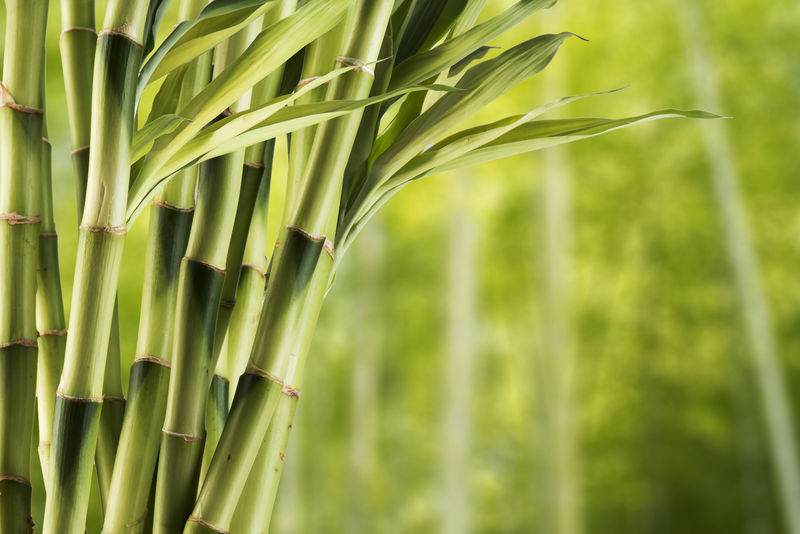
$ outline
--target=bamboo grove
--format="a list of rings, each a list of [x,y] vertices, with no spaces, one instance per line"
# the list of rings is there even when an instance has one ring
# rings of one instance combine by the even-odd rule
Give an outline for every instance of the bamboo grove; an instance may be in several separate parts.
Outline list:
[[[34,417],[38,415],[40,457],[47,493],[43,532],[84,533],[93,468],[97,471],[104,516],[103,533],[267,533],[317,317],[348,247],[377,210],[408,183],[438,173],[575,141],[650,120],[670,117],[713,118],[709,113],[668,109],[620,119],[583,118],[548,120],[542,114],[588,95],[570,96],[482,125],[465,128],[460,124],[548,65],[571,33],[544,34],[497,52],[488,45],[498,36],[557,0],[519,0],[495,17],[479,19],[485,0],[178,0],[173,11],[165,0],[109,0],[102,23],[97,25],[94,0],[62,0],[60,49],[67,100],[80,235],[68,326],[65,317],[58,263],[44,97],[44,39],[49,8],[47,0],[6,0],[6,26],[0,109],[0,385],[0,533],[32,532],[30,456]],[[121,379],[117,295],[126,232],[146,208],[149,212],[148,244],[136,354],[125,396]],[[288,173],[272,173],[277,139],[288,137]],[[285,193],[280,216],[267,217],[271,191],[278,182]],[[163,23],[176,12],[179,21],[168,31]],[[267,244],[268,228],[279,238]]]

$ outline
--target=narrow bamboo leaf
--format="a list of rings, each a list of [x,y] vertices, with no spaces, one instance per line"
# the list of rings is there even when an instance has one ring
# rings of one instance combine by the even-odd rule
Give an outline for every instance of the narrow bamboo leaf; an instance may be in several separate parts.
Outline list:
[[[446,41],[442,44],[428,51],[412,56],[398,65],[394,72],[390,88],[400,87],[417,83],[436,75],[460,61],[476,50],[490,41],[521,22],[528,16],[542,9],[548,8],[555,4],[558,0],[521,0],[502,13],[454,38]]]
[[[135,133],[132,143],[132,162],[139,160],[148,152],[157,138],[172,132],[181,124],[188,120],[175,114],[165,114],[152,121],[147,123],[143,128]]]
[[[399,63],[416,53],[421,49],[426,50],[441,39],[450,28],[466,6],[467,0],[441,0],[434,2],[420,1],[416,2],[404,25],[402,33],[398,36],[399,40],[395,59]]]
[[[160,25],[169,6],[171,0],[152,0],[149,6],[147,15],[145,36],[144,45],[144,57],[152,51],[156,40]]]
[[[454,91],[452,87],[436,85],[431,86],[415,86],[360,100],[326,101],[316,103],[286,107],[288,96],[280,97],[281,103],[272,108],[270,104],[254,110],[245,111],[227,118],[209,128],[185,145],[170,158],[165,163],[161,169],[146,180],[135,184],[136,189],[130,191],[128,209],[128,221],[133,220],[147,204],[154,194],[157,188],[173,174],[183,168],[264,141],[336,118],[409,92],[434,90],[441,91]],[[252,115],[262,118],[260,123],[253,125]],[[265,114],[269,118],[262,119]]]
[[[137,101],[143,90],[149,83],[162,77],[181,65],[209,50],[247,25],[275,5],[276,0],[214,0],[195,19],[178,24],[141,69],[137,90]]]
[[[499,48],[500,47],[486,46],[482,46],[477,49],[451,67],[448,73],[448,77],[458,76],[462,72],[470,65],[474,62],[484,58],[490,50]]]
[[[380,180],[386,185],[382,188],[390,188],[407,181],[429,170],[440,166],[488,143],[543,114],[562,106],[584,98],[609,94],[622,89],[615,89],[609,91],[580,95],[568,96],[540,106],[525,114],[507,117],[492,123],[470,128],[452,135],[437,143],[414,158],[394,175]]]
[[[703,111],[691,110],[666,109],[637,116],[619,119],[586,118],[534,121],[520,126],[491,142],[432,170],[425,175],[443,172],[532,151],[572,142],[592,137],[647,121],[679,117],[699,119],[714,119],[723,117]]]
[[[376,188],[384,178],[392,175],[432,143],[437,141],[461,121],[475,113],[525,80],[539,72],[547,66],[564,40],[574,34],[563,33],[542,35],[518,45],[491,59],[474,66],[467,71],[457,85],[463,92],[452,92],[443,96],[405,128],[391,145],[374,162],[368,181],[368,187]]]
[[[139,202],[150,193],[150,184],[172,173],[162,174],[162,168],[170,158],[222,112],[258,82],[283,64],[303,47],[328,31],[338,23],[353,0],[310,0],[293,14],[283,19],[261,32],[243,54],[229,66],[177,114],[190,119],[174,131],[156,154],[152,153],[142,160],[138,173],[131,183],[128,208],[128,221],[132,220],[132,214],[139,214]]]

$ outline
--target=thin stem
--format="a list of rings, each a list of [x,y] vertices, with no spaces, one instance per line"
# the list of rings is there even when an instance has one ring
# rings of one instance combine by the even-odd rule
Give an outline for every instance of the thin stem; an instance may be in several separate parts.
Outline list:
[[[0,105],[0,245],[5,263],[0,272],[0,429],[0,532],[32,532],[31,515],[30,456],[36,382],[37,356],[35,300],[41,201],[40,197],[42,160],[44,43],[48,4],[46,0],[6,0],[6,29]]]
[[[125,211],[130,165],[130,147],[133,130],[135,87],[142,54],[141,49],[148,3],[114,0],[108,7],[104,31],[100,33],[96,49],[92,98],[92,133],[85,209],[82,215],[69,330],[61,385],[57,396],[48,487],[51,492],[46,504],[43,532],[48,533],[83,533],[87,513],[92,465],[98,433],[105,367],[126,226]]]

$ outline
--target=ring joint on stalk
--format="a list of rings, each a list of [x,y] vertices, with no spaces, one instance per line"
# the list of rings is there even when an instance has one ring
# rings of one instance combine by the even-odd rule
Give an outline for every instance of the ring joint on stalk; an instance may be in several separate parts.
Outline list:
[[[58,234],[54,232],[43,232],[45,233],[40,233],[39,236],[41,238],[57,238],[58,236]]]
[[[7,213],[0,214],[0,220],[3,220],[7,222],[7,224],[12,225],[37,224],[41,222],[41,218],[38,216],[28,216],[20,214],[15,212]]]
[[[107,233],[112,235],[123,236],[127,234],[127,228],[125,225],[117,226],[97,226],[83,225],[78,226],[80,230],[84,230],[89,231],[95,233]]]
[[[181,261],[186,261],[200,264],[220,274],[225,275],[227,272],[225,268],[217,266],[209,262],[196,258],[188,256],[184,256]]]
[[[257,367],[251,363],[249,363],[245,371],[245,374],[249,374],[263,378],[273,382],[284,388],[284,381],[272,374]]]
[[[151,206],[163,207],[163,208],[179,212],[187,213],[191,213],[195,210],[195,206],[183,207],[177,206],[163,200],[156,200],[151,203]]]
[[[125,398],[120,396],[104,395],[102,396],[103,402],[125,402]]]
[[[287,225],[284,229],[297,233],[305,238],[315,242],[323,242],[323,248],[328,255],[333,259],[335,259],[334,254],[334,243],[326,236],[313,234],[298,227]],[[278,245],[276,242],[276,249]]]
[[[43,115],[43,110],[41,109],[23,105],[17,103],[13,96],[6,86],[0,81],[0,108],[5,107],[21,113],[33,115]]]
[[[42,137],[41,139],[43,143],[48,144],[46,145],[52,146],[52,144],[48,137]]]
[[[319,76],[312,76],[300,80],[297,84],[295,88],[295,92],[296,91],[300,89],[304,86],[307,85],[320,78]],[[329,85],[331,81],[327,81],[322,84],[323,85]]]
[[[165,435],[181,439],[186,442],[195,442],[203,440],[205,436],[203,435],[198,435],[176,432],[172,431],[162,428],[161,432]]]
[[[196,523],[208,529],[221,534],[229,534],[229,532],[223,529],[194,516],[190,516],[186,522],[191,522]]]
[[[373,70],[367,67],[367,62],[359,59],[345,56],[337,56],[336,61],[340,64],[350,67],[354,67],[356,71],[364,72],[374,78],[375,74]]]
[[[133,363],[140,362],[148,362],[156,364],[167,368],[171,368],[171,362],[168,360],[149,355],[141,354],[143,355],[136,355]]]
[[[249,262],[243,262],[241,266],[242,268],[246,268],[250,269],[254,271],[259,275],[262,280],[265,279],[265,275],[264,271],[257,266]]]
[[[236,300],[226,299],[224,299],[220,301],[220,307],[231,309],[235,308]]]
[[[78,403],[82,403],[103,404],[103,397],[82,397],[65,394],[60,388],[57,392],[57,396],[69,401]]]
[[[82,26],[73,26],[75,27],[70,27],[62,29],[59,39],[63,38],[65,34],[78,31],[83,32],[89,33],[96,36],[97,34],[96,30],[93,28]]]
[[[138,41],[135,37],[118,29],[104,29],[97,34],[99,39],[105,35],[114,36],[119,36],[124,38],[131,42],[135,46],[141,49],[145,48],[142,43]]]
[[[10,474],[6,475],[0,475],[0,481],[8,481],[15,482],[28,487],[32,487],[31,482],[27,478],[17,475]]]
[[[63,337],[67,336],[67,329],[59,329],[55,330],[43,330],[38,332],[38,337],[50,336]]]
[[[70,155],[73,156],[85,151],[89,150],[90,146],[91,145],[87,145],[71,150]]]
[[[257,169],[264,169],[265,167],[263,163],[253,162],[245,162],[243,165],[250,168]]]
[[[24,338],[18,338],[8,342],[0,343],[0,349],[8,348],[14,346],[20,346],[32,348],[37,348],[38,346],[37,341]]]

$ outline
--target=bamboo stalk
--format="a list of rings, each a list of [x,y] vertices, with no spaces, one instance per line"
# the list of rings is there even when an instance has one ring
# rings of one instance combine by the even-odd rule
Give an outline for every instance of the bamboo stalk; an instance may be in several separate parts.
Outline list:
[[[153,204],[149,228],[147,260],[145,266],[140,323],[134,364],[131,368],[126,411],[114,468],[103,530],[107,534],[143,532],[152,517],[152,507],[147,504],[152,501],[157,458],[166,405],[174,330],[163,326],[173,324],[180,264],[186,250],[195,204],[195,192],[198,169],[194,167],[181,172],[169,182]],[[181,91],[176,104],[177,109],[189,101],[207,84],[210,77],[211,54],[204,54],[192,62],[183,77]],[[186,20],[195,17],[205,4],[205,0],[183,0],[179,7],[179,19]]]
[[[281,234],[280,244],[274,259],[264,307],[248,370],[241,378],[226,426],[191,516],[184,529],[184,533],[221,532],[229,528],[250,467],[255,460],[280,396],[298,397],[297,382],[284,382],[281,378],[301,378],[310,339],[328,284],[332,266],[332,242],[325,236],[335,230],[344,171],[362,115],[358,112],[322,124],[317,132],[303,182],[307,184],[303,191],[299,205]],[[340,62],[370,64],[377,59],[394,2],[360,0],[354,6],[346,34],[348,38]],[[373,80],[368,69],[356,69],[332,81],[327,97],[339,99],[363,98],[368,96]]]
[[[36,323],[38,334],[38,357],[36,389],[39,435],[38,452],[44,480],[47,481],[47,468],[49,460],[51,435],[56,392],[63,365],[64,353],[66,342],[66,326],[58,260],[58,240],[53,213],[53,201],[51,163],[51,146],[47,136],[46,120],[43,126],[41,173],[42,197],[36,301]]]
[[[172,365],[157,473],[154,518],[154,533],[170,534],[181,530],[193,507],[202,466],[205,435],[204,427],[207,400],[215,365],[214,342],[215,328],[226,272],[225,267],[242,184],[244,149],[206,162],[201,165],[198,185],[197,206],[187,247],[180,269],[175,317]],[[215,78],[246,49],[256,34],[258,27],[251,25],[215,49],[214,74]],[[233,113],[249,107],[250,94],[246,94],[232,108]]]
[[[41,205],[44,45],[48,4],[46,0],[8,0],[6,4],[6,30],[0,104],[0,226],[0,249],[6,262],[0,272],[0,412],[0,532],[32,532],[31,514],[30,455],[37,369],[37,354],[35,300]]]
[[[715,122],[703,128],[704,140],[710,167],[715,199],[725,233],[725,241],[732,270],[747,343],[766,427],[775,482],[786,530],[793,534],[800,534],[800,465],[793,411],[782,370],[769,307],[763,290],[759,264],[752,240],[738,183],[739,177],[732,148],[724,122]],[[675,0],[676,11],[679,15],[685,51],[691,70],[691,78],[698,103],[711,109],[721,108],[711,61],[703,39],[702,13],[694,3]]]
[[[115,0],[108,7],[103,31],[99,34],[93,76],[91,145],[85,207],[81,221],[70,322],[70,335],[67,340],[64,368],[56,404],[48,487],[51,492],[46,504],[43,531],[47,533],[83,533],[87,510],[92,464],[99,428],[106,354],[108,349],[123,244],[126,231],[125,211],[130,165],[130,148],[134,117],[135,87],[142,54],[142,43],[148,3]]]

